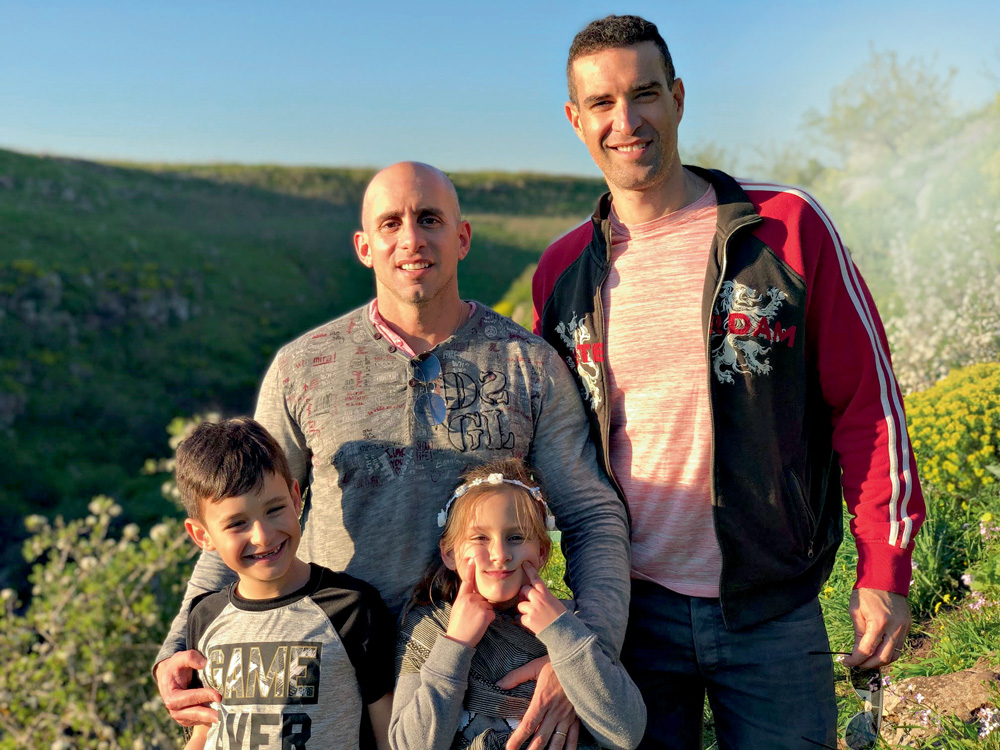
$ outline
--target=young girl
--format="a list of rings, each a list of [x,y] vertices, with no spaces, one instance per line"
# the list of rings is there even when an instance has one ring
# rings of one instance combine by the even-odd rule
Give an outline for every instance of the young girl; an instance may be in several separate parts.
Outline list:
[[[530,704],[535,682],[527,682],[506,691],[496,686],[508,673],[546,654],[585,729],[579,739],[579,747],[636,748],[642,736],[647,715],[639,691],[620,664],[603,652],[594,634],[574,616],[571,601],[563,602],[553,596],[538,575],[550,552],[548,529],[554,526],[538,485],[520,460],[507,459],[470,470],[438,515],[438,525],[443,527],[439,553],[405,609],[397,647],[397,682],[390,728],[390,742],[396,750],[501,749]]]

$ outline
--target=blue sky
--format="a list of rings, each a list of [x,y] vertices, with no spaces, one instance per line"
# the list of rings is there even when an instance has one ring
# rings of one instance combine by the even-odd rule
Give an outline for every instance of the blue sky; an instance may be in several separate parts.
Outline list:
[[[0,147],[91,158],[185,162],[223,161],[341,166],[382,166],[401,159],[422,159],[448,170],[500,169],[596,175],[597,171],[563,118],[565,54],[573,35],[591,19],[611,13],[638,13],[659,24],[689,96],[681,133],[682,147],[713,141],[746,159],[798,136],[807,107],[825,108],[832,90],[865,62],[872,48],[935,60],[939,71],[958,68],[954,94],[962,105],[982,104],[1000,90],[1000,3],[983,1],[785,2],[554,2],[335,2],[229,0],[114,2],[26,2],[0,0]]]

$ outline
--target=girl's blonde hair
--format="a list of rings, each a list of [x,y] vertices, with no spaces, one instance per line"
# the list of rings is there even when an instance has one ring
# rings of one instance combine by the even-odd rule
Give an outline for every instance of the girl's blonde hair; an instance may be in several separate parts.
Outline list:
[[[503,488],[513,495],[518,523],[527,541],[537,541],[541,547],[543,559],[547,558],[551,545],[546,522],[546,507],[523,488],[511,483],[493,484],[484,482],[468,489],[452,502],[437,550],[424,576],[415,588],[403,614],[415,606],[431,605],[437,601],[453,603],[461,581],[457,572],[448,568],[443,561],[442,551],[454,550],[477,514],[485,498]],[[516,480],[530,487],[542,486],[537,472],[528,468],[521,459],[506,458],[492,461],[466,471],[460,479],[460,486],[479,480],[484,480],[492,474],[499,474],[505,479]]]

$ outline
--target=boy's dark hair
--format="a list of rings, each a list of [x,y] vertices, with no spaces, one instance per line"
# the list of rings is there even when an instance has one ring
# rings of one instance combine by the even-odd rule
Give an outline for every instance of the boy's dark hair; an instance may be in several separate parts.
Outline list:
[[[287,459],[282,449],[266,429],[253,419],[242,417],[216,423],[202,422],[178,446],[176,452],[176,481],[183,505],[189,517],[203,520],[204,503],[242,495],[258,490],[264,483],[266,474],[273,473],[284,479],[291,491],[293,481]]]
[[[672,87],[676,76],[671,56],[666,43],[658,31],[656,25],[638,16],[626,15],[619,16],[611,15],[604,18],[593,21],[576,35],[570,47],[567,65],[567,77],[570,100],[577,105],[573,74],[573,64],[576,59],[608,49],[624,48],[646,42],[653,42],[661,53],[668,87]]]

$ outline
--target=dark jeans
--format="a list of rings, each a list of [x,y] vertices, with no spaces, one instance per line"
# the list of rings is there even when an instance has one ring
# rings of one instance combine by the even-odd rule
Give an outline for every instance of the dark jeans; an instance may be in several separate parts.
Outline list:
[[[809,655],[809,651],[830,651],[818,599],[785,615],[745,631],[731,632],[724,627],[719,599],[687,597],[646,581],[633,580],[629,623],[621,660],[642,692],[648,711],[647,731],[640,747],[701,750],[704,697],[708,694],[720,750],[798,750],[814,746],[803,737],[835,747],[837,715],[831,657]]]

